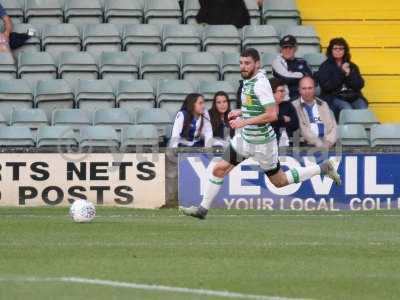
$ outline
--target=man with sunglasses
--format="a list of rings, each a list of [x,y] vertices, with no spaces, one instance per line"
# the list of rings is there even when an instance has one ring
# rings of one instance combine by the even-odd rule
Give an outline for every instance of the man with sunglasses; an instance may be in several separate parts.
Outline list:
[[[298,58],[295,55],[297,48],[297,41],[295,37],[291,35],[287,35],[281,39],[280,44],[281,49],[280,53],[277,57],[272,63],[273,75],[275,78],[279,79],[285,83],[288,87],[289,91],[289,96],[290,100],[294,100],[299,97],[298,88],[299,81],[305,76],[312,76],[312,72],[306,61],[304,59]]]

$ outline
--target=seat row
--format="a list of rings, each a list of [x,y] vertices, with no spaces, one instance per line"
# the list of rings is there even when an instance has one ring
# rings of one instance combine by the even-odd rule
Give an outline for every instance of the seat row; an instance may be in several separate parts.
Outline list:
[[[172,51],[170,52],[197,51],[224,52],[239,52],[243,49],[250,47],[256,48],[261,52],[277,52],[279,48],[279,39],[283,36],[290,34],[297,37],[299,48],[297,53],[301,55],[308,52],[320,52],[320,41],[313,26],[292,26],[279,28],[269,25],[247,25],[240,32],[232,25],[211,25],[207,26],[197,25],[174,25],[168,24],[161,27],[149,24],[127,24],[123,25],[107,24],[87,24],[80,26],[69,24],[46,25],[42,27],[32,24],[16,24],[14,30],[18,32],[25,32],[29,29],[37,30],[37,35],[26,42],[26,44],[17,51],[44,51],[57,54],[61,51],[90,51],[97,54],[103,51],[132,51],[136,53],[147,52]]]
[[[2,0],[3,5],[15,22],[58,23],[71,23],[92,22],[99,23],[103,22],[116,23],[150,23],[154,24],[177,23],[194,23],[200,7],[199,0],[95,0]],[[300,14],[294,0],[265,0],[261,12],[255,0],[245,0],[246,5],[250,15],[252,24],[269,23],[273,23],[298,24],[300,20]],[[183,4],[183,10],[179,5]]]
[[[129,147],[154,146],[159,146],[159,139],[157,129],[154,125],[129,125],[122,129],[119,135],[112,127],[104,126],[87,126],[83,127],[77,132],[70,127],[66,126],[46,126],[38,128],[37,132],[33,133],[29,127],[21,126],[0,127],[0,147],[34,147],[43,148],[48,147],[79,148],[83,149],[95,147],[104,147],[109,148],[108,151],[121,148],[125,149]]]
[[[374,147],[379,146],[400,146],[400,124],[396,123],[385,123],[387,124],[372,125],[369,134],[365,131],[363,126],[358,124],[342,125],[339,126],[339,137],[342,145],[349,146],[370,146]]]
[[[196,86],[185,80],[159,80],[155,90],[148,80],[122,80],[113,88],[111,84],[105,80],[79,80],[73,89],[65,80],[58,80],[52,79],[40,81],[33,90],[25,80],[8,80],[0,79],[0,110],[5,117],[10,116],[13,109],[39,108],[44,110],[49,118],[54,110],[62,108],[80,108],[90,112],[102,108],[113,108],[117,107],[132,111],[139,108],[149,108],[158,107],[166,109],[173,117],[181,106],[184,100],[189,93],[198,92],[204,95],[208,107],[210,107],[214,94],[219,91],[225,91],[230,97],[233,103],[236,99],[236,88],[229,82],[220,81],[208,82],[201,82]]]

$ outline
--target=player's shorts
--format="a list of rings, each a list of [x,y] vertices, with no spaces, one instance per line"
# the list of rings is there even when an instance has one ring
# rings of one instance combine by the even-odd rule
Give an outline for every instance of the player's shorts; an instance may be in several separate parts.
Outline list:
[[[241,163],[243,160],[251,157],[259,164],[261,169],[264,170],[267,176],[272,176],[276,174],[280,169],[280,164],[278,154],[278,147],[276,139],[274,139],[267,143],[263,144],[252,144],[245,141],[239,133],[232,138],[230,142],[230,146],[226,149],[223,158],[224,160],[235,166]]]

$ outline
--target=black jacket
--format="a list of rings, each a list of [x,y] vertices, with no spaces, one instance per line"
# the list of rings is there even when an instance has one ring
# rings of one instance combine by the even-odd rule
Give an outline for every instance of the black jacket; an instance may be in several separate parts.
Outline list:
[[[196,17],[197,23],[204,23],[212,25],[219,25],[230,24],[234,25],[238,28],[241,28],[246,25],[250,25],[250,16],[246,6],[244,0],[200,0],[200,9]]]
[[[346,77],[344,72],[337,64],[332,58],[328,58],[320,67],[317,76],[318,83],[321,89],[321,93],[320,98],[324,100],[330,104],[334,98],[336,98],[338,94],[342,89],[344,85],[359,95],[360,98],[364,98],[361,91],[364,86],[364,81],[360,73],[358,66],[350,61],[350,67],[351,71],[348,77]]]
[[[280,132],[281,128],[285,128],[287,133],[289,137],[293,137],[293,132],[299,129],[299,120],[296,111],[294,107],[290,101],[283,101],[283,102],[279,104],[279,107],[278,120],[272,123],[271,124],[277,136],[278,140],[280,139]],[[283,116],[287,116],[290,118],[290,122],[286,123],[284,120]]]
[[[313,74],[311,69],[305,60],[301,58],[295,58],[292,60],[285,60],[280,54],[272,63],[273,72],[273,76],[281,80],[288,86],[289,90],[289,96],[291,100],[295,100],[299,97],[298,86],[299,82],[302,77],[290,76],[290,74],[287,74],[288,72],[293,73],[301,73],[305,76],[312,76]]]

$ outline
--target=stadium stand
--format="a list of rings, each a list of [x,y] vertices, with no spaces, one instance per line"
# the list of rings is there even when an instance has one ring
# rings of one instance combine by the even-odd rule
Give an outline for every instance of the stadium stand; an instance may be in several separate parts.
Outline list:
[[[5,147],[35,147],[35,139],[31,131],[28,127],[14,126],[2,126],[0,129],[0,146]]]
[[[388,124],[375,125],[371,127],[371,146],[373,147],[377,146],[381,146],[400,145],[400,126],[397,122],[397,124],[392,124],[388,123]]]
[[[36,130],[40,127],[43,126],[47,126],[49,123],[46,114],[43,110],[39,109],[14,109],[11,114],[10,125],[17,126],[24,126],[29,128],[32,130]]]
[[[144,124],[142,125],[135,125],[129,126],[123,129],[122,133],[121,142],[121,146],[122,148],[142,146],[157,146],[159,143],[159,137],[156,125],[150,124]]]
[[[362,1],[362,9],[358,1],[337,0],[333,6],[331,1],[323,0],[317,2],[310,0],[297,0],[298,5],[301,12],[303,24],[313,25],[321,41],[321,46],[325,49],[331,38],[337,36],[342,36],[348,41],[352,49],[352,55],[354,60],[360,67],[362,73],[366,79],[364,93],[370,104],[370,108],[375,112],[381,122],[399,122],[398,117],[400,110],[400,94],[395,84],[398,84],[399,72],[399,52],[400,42],[398,33],[399,29],[400,1],[390,0],[382,2],[372,0]]]
[[[363,92],[370,103],[370,111],[343,113],[340,118],[343,134],[344,144],[365,144],[365,137],[361,132],[358,125],[368,128],[380,122],[397,122],[400,111],[400,95],[397,88],[400,83],[400,51],[399,28],[400,2],[393,0],[385,0],[385,7],[373,0],[364,1],[362,11],[356,2],[340,0],[334,6],[329,0],[265,0],[262,9],[258,9],[256,1],[246,0],[252,23],[239,31],[232,25],[205,26],[196,24],[195,17],[200,7],[198,0],[185,0],[181,9],[177,0],[70,0],[66,1],[48,0],[27,0],[23,3],[11,0],[3,0],[3,4],[14,21],[14,31],[24,33],[31,27],[37,32],[24,46],[14,51],[15,61],[9,53],[0,53],[0,104],[5,124],[0,119],[0,126],[11,122],[13,110],[40,108],[51,122],[49,129],[43,129],[40,145],[52,144],[51,137],[61,132],[62,129],[51,131],[53,126],[69,126],[76,130],[93,124],[95,115],[98,123],[99,109],[113,111],[118,108],[129,114],[132,128],[126,136],[126,146],[134,146],[141,141],[151,144],[155,141],[143,135],[152,133],[151,124],[162,131],[161,137],[168,136],[172,118],[189,92],[203,92],[208,105],[215,91],[221,89],[227,92],[234,102],[240,74],[238,61],[240,50],[253,46],[262,52],[262,65],[271,76],[271,62],[277,55],[279,40],[284,34],[294,34],[299,42],[299,56],[303,56],[315,72],[326,57],[321,52],[333,36],[343,36],[349,41],[354,61],[359,65],[366,82]],[[78,138],[73,141],[67,137],[66,143],[77,144]],[[132,124],[147,125],[135,128]]]
[[[211,109],[212,102],[215,94],[220,91],[223,91],[227,93],[229,97],[231,104],[232,107],[235,107],[237,89],[230,82],[226,81],[201,81],[199,85],[198,92],[203,95],[207,105],[209,109],[210,107]]]
[[[370,144],[370,139],[369,139],[366,131],[362,125],[358,124],[348,124],[346,125],[339,125],[338,130],[339,137],[342,145],[347,146],[369,146]]]
[[[120,140],[116,132],[113,128],[106,126],[89,126],[83,127],[80,131],[79,143],[79,147],[82,149],[101,147],[113,148],[115,149],[119,148]]]

